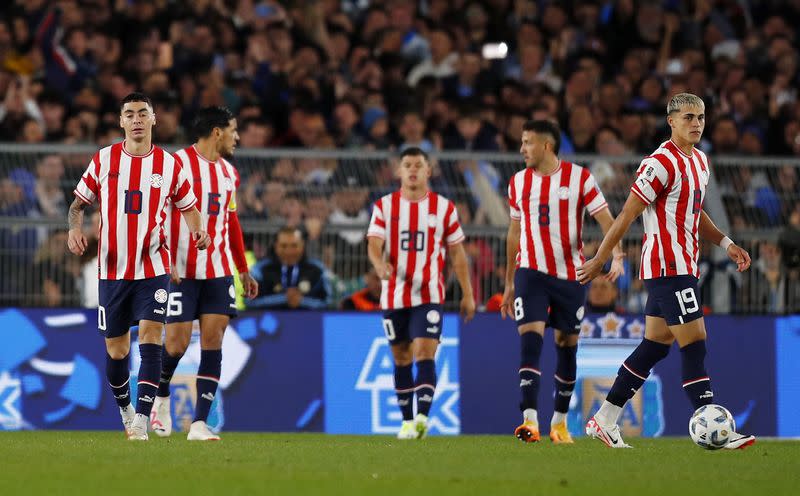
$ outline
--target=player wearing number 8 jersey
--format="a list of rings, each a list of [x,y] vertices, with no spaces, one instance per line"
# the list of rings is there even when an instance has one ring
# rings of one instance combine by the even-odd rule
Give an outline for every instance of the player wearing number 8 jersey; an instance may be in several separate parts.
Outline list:
[[[82,255],[86,248],[86,240],[82,233],[83,209],[96,201],[99,205],[101,220],[99,238],[99,288],[98,327],[106,342],[106,373],[119,407],[126,433],[131,440],[147,440],[147,423],[156,392],[161,363],[161,336],[166,315],[168,276],[170,270],[169,253],[163,228],[166,206],[171,203],[180,210],[187,223],[196,248],[203,251],[208,245],[208,236],[202,228],[200,215],[195,206],[197,202],[187,176],[171,155],[150,143],[155,117],[149,97],[139,93],[132,93],[122,100],[120,126],[125,130],[125,141],[102,149],[96,153],[75,190],[76,199],[70,207],[68,247],[73,254]],[[129,379],[130,326],[138,322],[141,363],[138,376],[137,403],[135,411],[131,405]]]
[[[578,277],[584,284],[598,275],[613,246],[617,244],[636,217],[643,214],[644,235],[640,275],[647,289],[645,336],[642,342],[623,363],[605,401],[586,426],[587,435],[598,438],[612,448],[627,447],[620,435],[618,421],[625,404],[643,384],[653,366],[667,355],[673,342],[677,341],[681,352],[683,387],[695,409],[714,402],[710,379],[704,365],[706,350],[706,330],[697,291],[699,242],[701,238],[723,247],[742,273],[750,264],[749,254],[735,244],[717,228],[702,208],[711,169],[705,154],[694,148],[701,138],[705,123],[705,106],[700,97],[682,92],[672,97],[667,108],[667,121],[672,131],[670,140],[661,144],[654,153],[642,161],[624,208],[605,237],[594,258],[578,269]],[[746,448],[755,442],[755,437],[734,433],[726,449]]]
[[[515,436],[524,442],[536,442],[540,438],[537,409],[540,378],[539,364],[545,327],[553,327],[558,359],[555,377],[556,399],[550,430],[551,440],[556,443],[573,443],[565,420],[576,379],[576,353],[586,291],[576,280],[576,268],[583,263],[581,232],[584,214],[587,210],[606,232],[614,220],[594,179],[588,170],[558,158],[560,131],[556,125],[548,121],[530,121],[524,124],[520,151],[527,167],[512,177],[508,191],[511,218],[507,240],[506,285],[501,306],[502,317],[513,315],[517,323],[521,344],[521,359],[519,371],[523,422],[515,431]],[[623,272],[620,250],[612,264],[608,277],[613,281]]]
[[[398,439],[412,439],[424,437],[427,431],[427,419],[435,393],[436,377],[434,358],[442,331],[445,255],[449,251],[452,258],[452,264],[463,293],[460,308],[466,322],[472,318],[475,308],[468,272],[468,264],[463,245],[464,235],[459,223],[456,209],[451,201],[429,190],[431,168],[426,154],[420,148],[410,147],[402,152],[399,167],[401,189],[376,201],[367,235],[369,259],[382,281],[381,308],[385,311],[383,325],[392,350],[395,366],[394,377],[397,397],[403,419]],[[412,399],[416,392],[418,415],[414,419]],[[416,382],[412,373],[412,365],[415,361],[417,368]]]

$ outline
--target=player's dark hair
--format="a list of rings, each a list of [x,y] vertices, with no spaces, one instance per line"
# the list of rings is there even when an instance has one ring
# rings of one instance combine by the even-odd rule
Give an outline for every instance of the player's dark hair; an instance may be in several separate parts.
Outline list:
[[[554,143],[554,153],[558,154],[560,147],[560,129],[556,124],[548,120],[528,120],[523,126],[523,131],[533,132],[539,134],[546,135],[552,139]]]
[[[422,156],[427,162],[429,159],[427,153],[418,147],[412,146],[410,147],[404,148],[400,155],[400,160],[407,156],[411,156],[413,157],[418,156]]]
[[[219,106],[204,107],[198,111],[192,123],[192,128],[194,136],[198,139],[208,137],[212,132],[214,128],[224,129],[228,127],[234,116],[228,108]]]
[[[150,98],[146,95],[142,93],[138,92],[134,92],[129,94],[123,98],[120,104],[120,111],[126,103],[137,102],[143,102],[147,104],[152,110],[153,104]]]

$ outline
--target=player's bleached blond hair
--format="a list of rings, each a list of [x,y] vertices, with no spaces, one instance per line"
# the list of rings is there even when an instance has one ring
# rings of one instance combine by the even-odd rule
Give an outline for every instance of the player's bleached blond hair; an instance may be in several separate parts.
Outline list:
[[[699,97],[693,94],[687,93],[680,93],[673,96],[670,100],[667,106],[667,115],[670,115],[674,112],[679,112],[682,106],[690,106],[694,107],[705,108],[703,100]]]

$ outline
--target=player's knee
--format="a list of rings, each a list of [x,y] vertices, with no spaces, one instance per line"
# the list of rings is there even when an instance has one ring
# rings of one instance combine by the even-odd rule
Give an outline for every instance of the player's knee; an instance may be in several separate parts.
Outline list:
[[[188,347],[189,343],[189,339],[184,339],[183,336],[168,336],[165,342],[166,351],[172,356],[176,356],[183,355],[186,351]]]
[[[120,344],[114,344],[112,345],[107,345],[107,352],[110,357],[114,360],[120,360],[125,358],[129,353],[130,349],[130,345]]]
[[[206,331],[207,330],[201,330],[201,348],[210,350],[217,349],[221,349],[222,344],[224,335],[224,329],[214,329]]]

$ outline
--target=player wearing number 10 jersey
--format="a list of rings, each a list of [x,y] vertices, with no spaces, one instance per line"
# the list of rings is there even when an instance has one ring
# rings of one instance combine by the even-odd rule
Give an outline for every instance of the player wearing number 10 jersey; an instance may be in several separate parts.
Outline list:
[[[147,440],[147,424],[156,392],[161,363],[161,340],[168,297],[169,252],[163,229],[167,205],[171,202],[181,212],[186,221],[197,249],[202,250],[208,246],[209,238],[202,228],[201,216],[195,205],[197,201],[186,175],[171,155],[151,143],[155,115],[149,97],[139,93],[132,93],[122,100],[120,124],[125,133],[125,141],[102,149],[96,153],[75,189],[76,198],[70,208],[68,247],[73,254],[82,255],[86,248],[86,240],[82,233],[83,209],[94,202],[98,202],[101,218],[98,253],[99,267],[99,288],[98,327],[106,342],[106,374],[119,407],[128,440]],[[130,326],[137,322],[141,363],[138,374],[137,403],[135,411],[131,404],[129,381]]]
[[[464,235],[459,223],[456,209],[451,201],[429,190],[431,168],[426,154],[419,148],[411,147],[402,151],[399,167],[401,189],[376,201],[367,235],[369,259],[382,281],[381,308],[385,311],[383,325],[393,354],[395,367],[394,378],[398,402],[403,418],[398,439],[414,439],[424,437],[427,432],[427,419],[435,393],[436,375],[434,360],[442,330],[445,256],[447,252],[451,253],[453,267],[462,290],[461,312],[467,322],[474,316],[475,305],[468,273],[468,264],[463,245]],[[418,415],[414,419],[412,399],[416,392]],[[412,374],[412,362],[417,366],[416,382]]]
[[[642,386],[653,366],[667,355],[673,342],[677,341],[681,352],[683,387],[695,409],[715,402],[710,380],[705,368],[706,332],[702,311],[697,292],[699,239],[703,238],[723,248],[742,272],[750,266],[749,254],[735,244],[717,228],[702,208],[711,171],[706,155],[695,147],[701,138],[705,123],[705,104],[698,96],[682,93],[673,96],[667,105],[667,121],[672,131],[670,140],[662,143],[656,151],[642,161],[623,210],[605,237],[594,258],[578,269],[578,278],[584,283],[597,276],[612,247],[616,245],[636,218],[643,214],[644,235],[640,276],[645,282],[648,293],[644,339],[619,368],[618,375],[603,404],[587,424],[586,433],[613,448],[629,447],[621,438],[618,422],[624,406]],[[755,442],[755,437],[733,433],[726,449],[745,448]]]
[[[237,216],[235,195],[239,180],[238,171],[224,158],[232,156],[238,137],[236,120],[228,109],[221,107],[208,107],[198,111],[193,124],[197,143],[175,153],[175,158],[183,167],[192,184],[212,243],[206,251],[198,251],[191,242],[188,227],[175,208],[171,211],[169,243],[174,265],[171,278],[167,320],[166,339],[162,357],[162,368],[158,391],[151,415],[151,427],[158,436],[165,437],[171,435],[170,382],[179,362],[190,342],[193,321],[199,318],[201,356],[196,381],[196,405],[194,419],[188,433],[188,440],[219,440],[218,435],[211,431],[206,423],[220,378],[223,335],[231,317],[236,315],[235,290],[231,265],[235,265],[248,298],[257,295],[258,285],[249,274],[246,260],[242,233]]]

